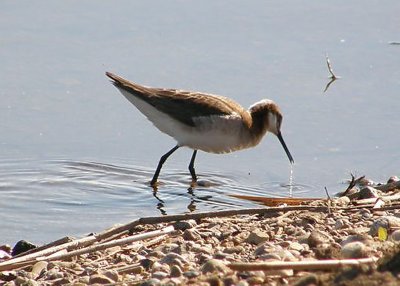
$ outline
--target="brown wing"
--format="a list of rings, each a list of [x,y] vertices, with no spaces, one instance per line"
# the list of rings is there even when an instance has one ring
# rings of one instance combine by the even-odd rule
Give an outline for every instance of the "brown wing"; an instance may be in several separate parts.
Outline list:
[[[123,78],[108,72],[105,74],[112,79],[115,86],[137,96],[161,111],[189,126],[195,126],[194,118],[202,116],[219,115],[229,115],[235,113],[242,115],[247,112],[237,103],[226,97],[219,96],[195,92],[184,91],[175,89],[166,89],[146,87],[129,81]]]

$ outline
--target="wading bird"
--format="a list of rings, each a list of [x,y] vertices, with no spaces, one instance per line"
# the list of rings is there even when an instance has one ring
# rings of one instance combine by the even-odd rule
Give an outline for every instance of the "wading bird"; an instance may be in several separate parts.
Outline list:
[[[271,132],[277,136],[285,151],[291,163],[295,162],[284,141],[280,130],[283,117],[277,105],[269,99],[264,99],[254,104],[247,110],[234,101],[226,97],[210,94],[173,89],[155,88],[144,86],[134,83],[112,73],[106,72],[107,76],[111,79],[114,86],[141,112],[162,132],[174,138],[178,142],[175,146],[161,157],[156,170],[150,184],[155,188],[162,167],[167,158],[179,148],[185,146],[194,150],[189,164],[189,169],[193,182],[198,181],[194,166],[197,150],[213,153],[227,153],[256,146],[267,132]]]

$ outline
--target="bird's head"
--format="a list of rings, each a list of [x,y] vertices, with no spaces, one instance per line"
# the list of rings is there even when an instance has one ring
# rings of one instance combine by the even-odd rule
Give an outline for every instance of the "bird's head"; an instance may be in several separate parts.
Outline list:
[[[265,99],[256,103],[249,108],[249,110],[253,117],[259,117],[265,130],[271,132],[277,136],[285,151],[292,165],[294,162],[293,158],[290,152],[285,143],[280,130],[283,118],[282,114],[277,104],[271,100]]]

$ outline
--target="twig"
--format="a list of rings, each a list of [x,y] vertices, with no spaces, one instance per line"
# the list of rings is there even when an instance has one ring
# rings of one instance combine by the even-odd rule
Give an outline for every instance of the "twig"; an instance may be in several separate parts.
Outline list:
[[[3,271],[18,268],[18,265],[28,265],[33,262],[34,262],[37,257],[49,255],[64,249],[73,249],[88,245],[97,240],[94,236],[85,237],[71,242],[66,243],[52,247],[46,248],[40,251],[10,259],[0,263],[0,271]]]
[[[272,213],[293,211],[294,210],[304,210],[320,212],[326,212],[328,207],[320,206],[288,206],[286,207],[255,208],[248,209],[230,210],[212,212],[198,213],[193,213],[177,215],[167,215],[159,217],[149,217],[141,218],[132,222],[110,229],[96,235],[97,239],[100,240],[104,239],[117,233],[131,229],[139,225],[153,224],[164,223],[168,223],[176,221],[181,221],[193,219],[194,220],[217,217],[224,217],[238,215],[250,215]]]
[[[66,253],[63,253],[59,255],[53,255],[46,257],[40,257],[36,260],[54,261],[52,260],[62,260],[88,253],[106,249],[111,247],[125,245],[134,242],[166,234],[171,233],[174,229],[173,225],[166,228],[141,234],[135,235],[120,239],[90,246],[77,250]]]
[[[275,261],[271,262],[255,263],[233,263],[226,265],[230,268],[237,271],[255,271],[259,270],[263,271],[284,269],[303,270],[334,270],[338,267],[353,266],[359,266],[363,264],[375,263],[377,260],[377,258],[372,257],[370,258],[354,259],[332,260],[303,261],[287,262]]]
[[[326,187],[326,185],[324,188],[328,199],[327,202],[328,209],[328,213],[331,214],[331,198]]]

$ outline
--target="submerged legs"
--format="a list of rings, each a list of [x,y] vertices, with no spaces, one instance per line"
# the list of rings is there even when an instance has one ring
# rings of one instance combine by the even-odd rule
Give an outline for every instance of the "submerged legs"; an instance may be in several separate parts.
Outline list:
[[[194,151],[191,158],[190,163],[188,167],[189,170],[192,177],[192,181],[195,182],[197,181],[197,177],[195,172],[194,163],[196,157],[197,151],[198,150],[194,150]]]
[[[154,187],[156,185],[159,174],[161,170],[162,166],[169,156],[177,150],[180,146],[177,145],[174,147],[161,157],[156,170],[150,184]]]

